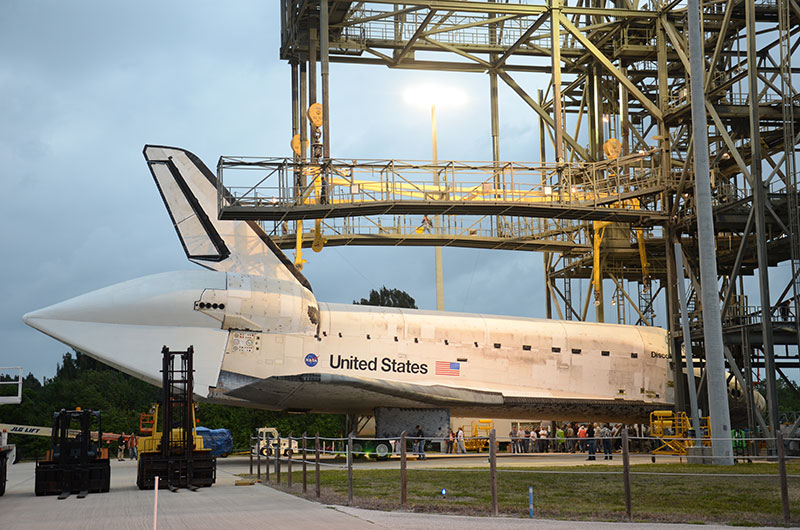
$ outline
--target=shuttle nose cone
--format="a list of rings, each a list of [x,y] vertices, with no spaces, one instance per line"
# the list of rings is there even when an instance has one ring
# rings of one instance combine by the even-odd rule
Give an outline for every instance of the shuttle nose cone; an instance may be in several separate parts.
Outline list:
[[[22,319],[23,319],[24,323],[36,329],[39,329],[34,322],[38,319],[41,318],[40,311],[33,311],[23,315]]]
[[[190,344],[195,347],[196,393],[206,396],[208,388],[216,383],[228,333],[221,329],[221,323],[205,314],[194,310],[194,302],[199,299],[204,289],[226,289],[225,273],[213,271],[188,271],[154,275],[100,289],[24,315],[23,320],[26,324],[84,353],[133,376],[160,385],[161,348],[165,345],[174,351],[185,350]]]

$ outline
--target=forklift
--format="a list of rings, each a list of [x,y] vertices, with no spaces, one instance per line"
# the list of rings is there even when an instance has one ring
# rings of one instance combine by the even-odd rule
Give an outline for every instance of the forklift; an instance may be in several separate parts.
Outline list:
[[[158,488],[168,488],[173,491],[183,487],[193,491],[200,487],[209,487],[215,482],[216,470],[216,460],[210,448],[204,448],[202,436],[197,434],[193,393],[193,346],[182,352],[172,352],[165,345],[162,350],[162,401],[155,407],[150,436],[139,438],[138,449],[139,457],[137,479],[138,489],[155,489],[156,476],[160,478]]]
[[[102,447],[102,431],[100,411],[84,410],[78,408],[74,410],[62,410],[53,414],[53,423],[50,448],[44,460],[37,461],[35,472],[35,492],[36,496],[49,495],[59,495],[58,499],[65,499],[72,493],[77,493],[79,498],[84,498],[89,492],[94,493],[108,492],[110,488],[110,462],[108,456],[108,449]],[[94,422],[97,433],[97,440],[92,439],[92,428]]]

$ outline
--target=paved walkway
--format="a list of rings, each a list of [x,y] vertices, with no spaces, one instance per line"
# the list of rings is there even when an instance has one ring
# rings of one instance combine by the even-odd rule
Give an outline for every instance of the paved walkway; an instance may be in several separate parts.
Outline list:
[[[348,530],[429,530],[433,527],[437,530],[532,529],[606,530],[621,527],[648,530],[697,530],[698,525],[636,524],[609,523],[434,515],[403,512],[383,512],[318,504],[263,486],[235,486],[236,475],[248,471],[248,458],[230,458],[218,460],[217,482],[212,488],[202,488],[196,492],[184,490],[174,493],[164,490],[159,491],[158,528],[191,530],[253,528]],[[29,529],[152,529],[153,523],[154,491],[139,491],[135,486],[136,463],[132,461],[112,461],[111,492],[104,494],[90,494],[86,499],[79,499],[74,495],[59,501],[56,496],[38,497],[34,495],[34,463],[22,463],[10,467],[6,495],[0,498],[0,530]],[[732,528],[718,525],[703,525],[704,529],[712,530]]]
[[[602,522],[568,521],[541,519],[526,519],[502,517],[496,518],[396,512],[383,512],[346,507],[336,507],[337,511],[349,514],[361,520],[374,523],[373,530],[377,528],[389,528],[393,530],[509,530],[526,529],[541,530],[545,529],[564,530],[609,530],[613,529],[650,530],[730,530],[736,527],[717,525],[640,523]]]
[[[201,530],[208,529],[268,528],[285,529],[300,528],[334,530],[376,530],[375,525],[351,515],[262,486],[235,486],[236,473],[247,472],[247,459],[226,459],[220,461],[217,471],[217,483],[210,488],[202,488],[195,492],[180,489],[176,494],[164,489],[159,491],[158,530],[181,529]],[[34,493],[34,463],[24,463],[10,466],[6,495],[0,498],[0,526],[3,530],[20,529],[141,529],[153,529],[154,491],[139,491],[136,485],[136,461],[116,462],[112,463],[111,492],[104,494],[90,494],[83,500],[74,495],[59,501],[56,496],[36,497]]]

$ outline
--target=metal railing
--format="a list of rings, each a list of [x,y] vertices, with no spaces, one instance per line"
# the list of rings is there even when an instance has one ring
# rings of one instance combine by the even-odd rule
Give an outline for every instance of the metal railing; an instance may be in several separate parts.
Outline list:
[[[5,404],[17,404],[21,403],[22,397],[22,384],[23,380],[21,367],[0,367],[0,376],[8,376],[3,378],[4,380],[0,380],[0,388],[4,389],[13,386],[17,386],[16,394],[4,392],[6,391],[0,392],[0,405]],[[9,375],[14,372],[14,377]]]
[[[491,514],[498,515],[498,473],[524,473],[532,476],[558,474],[577,475],[622,476],[626,518],[632,521],[633,505],[631,489],[631,476],[646,476],[650,482],[661,477],[710,478],[717,477],[728,480],[735,477],[776,479],[780,492],[783,520],[787,525],[790,520],[788,485],[787,460],[800,458],[796,456],[785,456],[785,444],[794,444],[795,449],[800,446],[800,438],[784,439],[780,433],[774,438],[747,438],[742,436],[732,437],[735,458],[743,463],[758,460],[778,462],[776,473],[739,473],[733,472],[715,473],[683,471],[631,471],[631,446],[637,446],[647,454],[664,442],[658,437],[629,437],[627,429],[621,429],[618,436],[586,438],[551,437],[526,440],[513,437],[497,437],[494,430],[486,437],[472,437],[472,441],[483,440],[485,444],[473,444],[486,448],[486,452],[478,451],[475,455],[481,457],[468,468],[448,468],[444,465],[414,465],[415,472],[439,471],[453,473],[489,470],[489,480],[484,485],[472,483],[474,489],[487,488],[491,493]],[[367,448],[369,443],[373,448],[379,443],[391,443],[392,451],[382,456],[399,458],[400,475],[396,500],[402,508],[407,507],[407,469],[410,460],[408,446],[412,446],[411,456],[416,456],[417,460],[425,460],[425,443],[436,443],[448,448],[459,443],[448,444],[449,438],[418,438],[406,436],[405,432],[398,437],[376,439],[351,436],[334,438],[315,436],[289,437],[291,449],[294,439],[300,448],[298,457],[290,448],[282,458],[281,451],[273,452],[272,458],[266,461],[264,481],[282,485],[281,470],[286,471],[286,487],[292,490],[292,465],[301,465],[302,492],[306,494],[308,486],[307,467],[313,463],[315,475],[315,496],[321,498],[320,476],[322,467],[347,471],[347,504],[355,504],[354,484],[354,459],[375,455],[375,451]],[[621,469],[590,468],[581,470],[498,468],[498,458],[504,458],[499,451],[505,447],[510,452],[504,457],[529,458],[541,456],[542,452],[558,452],[566,457],[574,454],[576,458],[594,460],[602,455],[607,462],[617,455],[622,457]],[[711,463],[711,438],[705,438],[695,452],[681,458],[686,458],[688,463]],[[261,456],[255,450],[251,454],[250,474],[262,481]],[[470,455],[447,455],[451,458],[464,458]],[[253,475],[253,461],[255,457],[257,475]],[[690,447],[694,439],[682,439]],[[538,446],[539,453],[530,452],[533,446]],[[775,454],[769,455],[769,447],[776,448]],[[476,462],[486,463],[476,468]],[[800,475],[790,475],[795,480]]]
[[[660,212],[660,202],[653,200],[646,203],[626,197],[645,195],[655,196],[661,185],[658,164],[660,151],[651,150],[601,162],[565,164],[548,163],[533,165],[513,162],[415,161],[387,160],[345,160],[335,159],[319,164],[302,164],[283,158],[221,157],[217,168],[219,209],[221,213],[231,207],[267,210],[318,204],[335,206],[412,201],[460,204],[475,203],[538,205],[563,205]]]

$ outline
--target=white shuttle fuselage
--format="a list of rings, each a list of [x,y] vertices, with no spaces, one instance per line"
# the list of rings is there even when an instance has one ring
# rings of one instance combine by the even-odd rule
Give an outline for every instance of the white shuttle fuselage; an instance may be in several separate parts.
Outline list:
[[[175,147],[145,146],[145,157],[189,259],[209,269],[158,274],[111,286],[23,316],[26,323],[72,347],[132,375],[159,384],[161,346],[177,349],[195,346],[195,389],[200,398],[275,410],[369,414],[378,408],[443,408],[458,416],[517,417],[624,420],[645,418],[650,410],[673,406],[672,385],[666,331],[656,328],[336,304],[318,303],[308,283],[254,222],[220,221],[205,212],[216,212],[216,178],[193,154]]]

